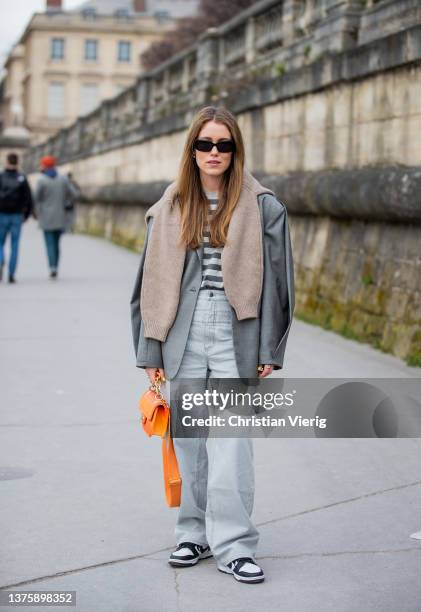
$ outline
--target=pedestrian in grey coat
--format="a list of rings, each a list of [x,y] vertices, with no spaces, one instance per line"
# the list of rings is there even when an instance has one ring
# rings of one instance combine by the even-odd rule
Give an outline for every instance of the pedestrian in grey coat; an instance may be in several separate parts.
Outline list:
[[[63,233],[69,229],[69,216],[68,203],[77,197],[77,192],[67,177],[59,174],[55,166],[55,158],[51,156],[44,156],[40,162],[41,176],[37,183],[34,196],[35,204],[35,212],[39,222],[39,226],[43,230],[51,279],[55,279],[57,276],[60,257],[60,240]]]
[[[284,354],[294,309],[294,277],[291,245],[286,208],[270,189],[263,187],[244,166],[244,146],[237,120],[224,108],[204,107],[194,118],[187,136],[177,180],[170,184],[159,201],[148,210],[146,216],[147,234],[131,301],[132,328],[137,367],[144,368],[152,383],[156,372],[172,386],[187,379],[204,380],[226,378],[235,379],[264,378],[283,366]],[[255,558],[259,534],[251,518],[254,495],[253,451],[251,438],[191,437],[173,437],[182,480],[181,504],[175,531],[178,544],[168,560],[175,567],[194,566],[199,560],[213,555],[220,571],[231,574],[240,582],[263,582],[264,575]],[[170,406],[173,423],[177,418],[178,406]]]

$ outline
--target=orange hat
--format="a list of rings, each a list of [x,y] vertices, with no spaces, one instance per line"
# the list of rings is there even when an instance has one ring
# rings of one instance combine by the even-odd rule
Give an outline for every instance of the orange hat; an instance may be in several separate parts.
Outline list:
[[[43,169],[44,168],[51,168],[55,166],[56,165],[56,161],[55,157],[51,156],[45,156],[41,158],[40,163]]]

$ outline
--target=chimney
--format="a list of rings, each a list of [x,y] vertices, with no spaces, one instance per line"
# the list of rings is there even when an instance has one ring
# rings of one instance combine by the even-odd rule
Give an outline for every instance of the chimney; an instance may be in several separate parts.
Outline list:
[[[49,11],[61,11],[62,9],[62,0],[46,0],[46,10]]]
[[[133,11],[136,13],[141,13],[146,12],[146,0],[133,0]]]

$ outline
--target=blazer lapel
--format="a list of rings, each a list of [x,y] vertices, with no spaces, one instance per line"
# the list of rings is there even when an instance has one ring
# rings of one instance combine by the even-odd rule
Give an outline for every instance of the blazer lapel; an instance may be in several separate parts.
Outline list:
[[[195,250],[199,259],[199,260],[202,265],[203,255],[203,242],[202,245],[196,249]]]

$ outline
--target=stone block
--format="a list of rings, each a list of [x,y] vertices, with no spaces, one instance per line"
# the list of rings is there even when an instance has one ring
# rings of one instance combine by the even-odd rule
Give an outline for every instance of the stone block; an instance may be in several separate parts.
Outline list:
[[[302,133],[297,132],[297,133],[282,138],[280,144],[282,153],[281,154],[281,164],[279,170],[282,172],[296,171],[302,168],[305,148],[305,135]]]
[[[282,104],[283,110],[282,135],[291,135],[301,133],[305,130],[306,103],[306,99],[303,97],[292,100],[285,100]]]
[[[354,335],[355,338],[364,338],[364,331],[367,324],[371,316],[367,313],[355,308],[350,308],[348,317],[345,328],[345,333],[349,336]],[[343,329],[339,331],[344,331]]]
[[[383,258],[397,261],[405,259],[405,240],[402,240],[402,233],[405,232],[405,226],[398,226],[390,224],[391,225],[384,225],[379,235],[378,246],[378,255]]]
[[[380,315],[384,314],[387,299],[387,295],[384,289],[380,288],[375,285],[367,285],[362,287],[362,288],[358,295],[358,302],[362,309],[373,314]]]
[[[382,229],[380,225],[375,223],[371,223],[369,227],[364,228],[362,240],[362,247],[365,253],[371,255],[376,255],[378,252],[378,246],[379,244],[381,231]]]
[[[331,322],[332,318],[332,304],[330,300],[318,298],[317,305],[314,312],[315,321],[320,325],[325,328],[330,329],[332,328]]]
[[[421,132],[421,114],[416,115],[409,115],[407,122],[407,136],[406,157],[403,163],[413,166],[417,166],[421,165],[421,142],[419,135]]]
[[[397,265],[394,261],[383,258],[380,259],[381,264],[380,273],[378,278],[378,282],[385,288],[391,288],[394,284],[395,275],[397,272]]]
[[[267,135],[271,138],[279,138],[285,134],[283,130],[283,121],[284,105],[279,103],[277,104],[271,105],[263,109],[264,115],[264,121],[267,131]]]
[[[314,270],[307,268],[301,267],[299,272],[298,277],[297,287],[304,291],[310,293],[314,293],[317,281],[317,276]]]
[[[331,107],[331,111],[332,123],[335,128],[340,128],[347,127],[351,124],[352,101],[352,89],[344,84],[335,86],[327,95],[329,107]]]
[[[328,97],[321,93],[318,93],[307,96],[305,108],[305,124],[312,130],[323,130],[326,125],[328,106]]]
[[[405,331],[405,329],[402,325],[390,320],[386,321],[383,333],[382,345],[386,351],[394,352],[394,347],[398,345],[399,339],[402,335],[402,327]]]
[[[387,99],[387,113],[383,118],[388,119],[408,116],[409,111],[409,91],[411,86],[409,71],[408,69],[406,70],[389,72],[382,75],[383,79],[383,94],[386,101]],[[419,107],[418,113],[421,109]]]
[[[345,249],[342,249],[340,239],[331,232],[331,236],[329,241],[331,246],[326,255],[323,265],[323,273],[333,276],[338,275],[342,277],[346,276],[347,256]]]
[[[364,335],[368,341],[372,343],[377,341],[380,345],[383,335],[385,326],[387,319],[385,316],[379,316],[373,315],[367,318],[364,330]]]
[[[407,305],[404,317],[407,323],[418,323],[421,329],[421,291],[415,291],[410,293],[408,298]]]
[[[394,82],[392,77],[390,74],[378,73],[368,82],[373,91],[373,95],[372,99],[373,103],[373,107],[371,110],[371,119],[377,122],[380,121],[384,121],[394,116],[393,97],[400,97],[393,89]]]
[[[305,133],[304,153],[303,166],[303,170],[310,171],[320,170],[325,167],[326,147],[326,131],[321,129],[316,130],[308,128]]]
[[[407,109],[408,115],[421,115],[421,67],[419,64],[406,67],[407,77],[405,85],[405,90],[408,91],[408,105]]]
[[[395,273],[393,277],[392,286],[398,288],[406,290],[416,290],[420,285],[419,280],[420,282],[420,266],[410,261],[404,261],[399,261],[396,265]]]
[[[329,310],[329,324],[331,329],[335,331],[341,332],[346,325],[349,318],[349,305],[340,304],[339,302],[331,302]],[[325,317],[327,313],[327,309],[326,308]]]
[[[405,152],[407,144],[408,135],[407,130],[407,117],[396,117],[384,122],[383,128],[381,133],[382,137],[378,143],[379,147],[376,153],[376,158],[377,162],[386,164],[391,163],[405,163],[406,154]]]
[[[319,219],[317,225],[313,224],[308,226],[307,233],[301,247],[300,260],[307,267],[313,269],[320,269],[322,265],[325,251],[326,251],[329,237],[329,223],[328,219]]]
[[[379,161],[384,161],[382,150],[384,149],[383,142],[383,135],[384,125],[382,121],[378,120],[371,120],[371,121],[358,124],[354,133],[354,137],[358,139],[358,158],[357,156],[358,165],[371,165]]]
[[[375,117],[375,88],[373,79],[368,80],[360,83],[358,87],[353,87],[353,119],[356,124],[364,124],[373,121]]]
[[[331,168],[341,168],[346,166],[349,162],[349,154],[351,139],[351,130],[349,126],[336,126],[328,129],[326,143],[326,154],[328,166]]]
[[[283,167],[283,161],[288,158],[283,151],[285,144],[285,138],[281,138],[278,136],[274,136],[268,135],[263,142],[264,149],[265,169],[268,174],[275,174],[279,172],[279,169]]]
[[[364,260],[359,253],[353,252],[348,252],[346,257],[345,276],[345,282],[347,289],[347,294],[352,302],[357,298],[362,285],[361,280],[361,273]]]
[[[388,296],[385,306],[385,313],[393,320],[402,320],[405,318],[405,314],[407,307],[410,295],[408,292],[400,291],[402,290],[392,289]]]
[[[410,326],[400,323],[402,324],[396,324],[396,330],[395,341],[393,345],[393,353],[397,356],[403,359],[407,357],[411,349],[411,345],[414,349],[415,344],[413,341],[414,334],[420,329],[416,326]]]

